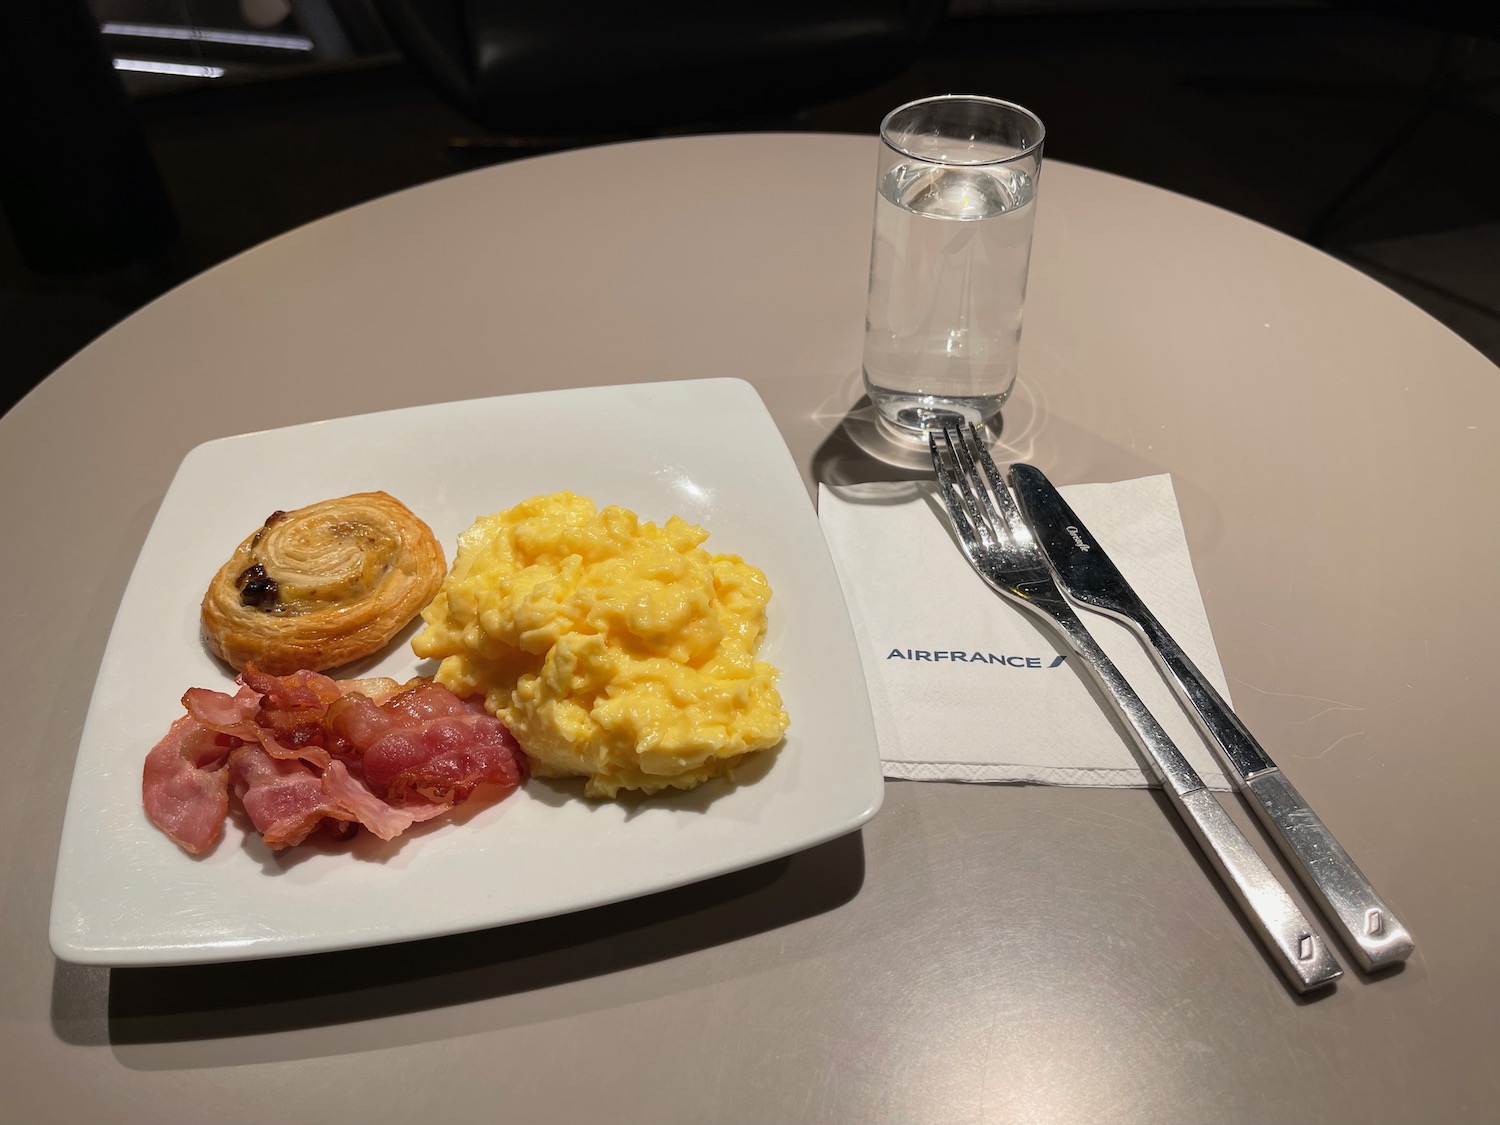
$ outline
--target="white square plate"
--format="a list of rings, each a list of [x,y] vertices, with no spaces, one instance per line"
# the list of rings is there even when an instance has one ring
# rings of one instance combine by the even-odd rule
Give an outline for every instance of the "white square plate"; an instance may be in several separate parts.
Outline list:
[[[185,457],[142,548],[107,646],[78,752],[62,838],[51,916],[51,948],[67,961],[114,965],[183,964],[335,950],[466,931],[568,912],[658,891],[774,859],[852,831],[878,811],[883,785],[874,730],[851,625],[813,507],[785,444],[756,392],[745,382],[724,379],[563,391],[420,407],[239,436],[203,444]],[[762,656],[777,666],[790,729],[783,746],[740,770],[738,781],[636,802],[586,802],[569,788],[534,780],[498,803],[419,827],[387,845],[370,836],[343,848],[272,853],[232,815],[212,852],[191,858],[147,821],[140,798],[143,758],[182,710],[178,699],[191,685],[229,689],[232,673],[208,654],[199,637],[199,603],[211,577],[240,541],[272,511],[375,488],[392,493],[430,524],[452,561],[458,534],[478,518],[537,494],[569,489],[659,523],[675,513],[708,529],[710,550],[739,554],[765,571],[774,590]],[[410,652],[415,625],[352,673],[406,678],[432,669]]]

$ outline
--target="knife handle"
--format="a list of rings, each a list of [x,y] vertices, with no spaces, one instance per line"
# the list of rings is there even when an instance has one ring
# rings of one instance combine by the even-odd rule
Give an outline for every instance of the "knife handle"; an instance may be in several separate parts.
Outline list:
[[[1058,595],[1056,606],[1039,597],[1024,604],[1057,628],[1085,663],[1161,779],[1172,804],[1209,859],[1293,987],[1302,993],[1334,982],[1343,972],[1327,945],[1190,764],[1072,610]]]
[[[1142,606],[1136,621],[1178,693],[1187,700],[1206,735],[1222,749],[1242,792],[1327,915],[1342,930],[1346,946],[1367,972],[1403,962],[1415,948],[1412,937],[1337,840],[1223,699],[1150,612]]]
[[[1191,830],[1247,915],[1257,920],[1262,929],[1262,939],[1279,954],[1278,964],[1300,993],[1333,983],[1343,972],[1332,952],[1213,794],[1207,787],[1183,795],[1171,794]]]
[[[1251,804],[1329,916],[1343,930],[1348,949],[1368,972],[1407,960],[1414,948],[1414,940],[1307,802],[1278,768],[1247,779],[1242,787],[1252,798]]]

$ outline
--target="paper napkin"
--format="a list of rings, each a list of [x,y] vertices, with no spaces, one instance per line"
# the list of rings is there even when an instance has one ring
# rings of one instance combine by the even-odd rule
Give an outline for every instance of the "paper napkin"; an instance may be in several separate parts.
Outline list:
[[[891,778],[1137,788],[1156,784],[1076,656],[1068,656],[1048,626],[992,592],[972,570],[952,538],[935,481],[820,486],[819,515],[850,610],[867,680],[885,772]],[[1169,475],[1066,487],[1059,489],[1148,606],[1227,701],[1229,695],[1189,555]],[[1133,633],[1114,621],[1080,608],[1082,620],[1205,781],[1216,789],[1230,788],[1213,755]]]

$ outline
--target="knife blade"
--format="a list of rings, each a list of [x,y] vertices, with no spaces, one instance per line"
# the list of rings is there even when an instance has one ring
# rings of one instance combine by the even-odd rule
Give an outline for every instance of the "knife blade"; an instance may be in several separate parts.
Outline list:
[[[1010,481],[1022,511],[1064,592],[1077,603],[1127,624],[1146,644],[1147,649],[1223,761],[1239,788],[1328,917],[1337,925],[1349,950],[1367,971],[1403,962],[1415,948],[1410,934],[1324,824],[1232,710],[1130,586],[1101,545],[1042,472],[1034,466],[1017,463],[1010,468]]]

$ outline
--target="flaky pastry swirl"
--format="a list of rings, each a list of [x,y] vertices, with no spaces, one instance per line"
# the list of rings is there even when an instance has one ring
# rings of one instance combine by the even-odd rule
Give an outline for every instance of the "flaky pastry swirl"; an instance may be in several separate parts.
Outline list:
[[[320,502],[291,512],[275,512],[236,551],[216,574],[202,602],[203,635],[210,650],[239,671],[249,664],[275,676],[300,669],[321,670],[336,667],[378,651],[433,598],[447,572],[443,550],[428,526],[398,500],[384,492],[366,492]]]

